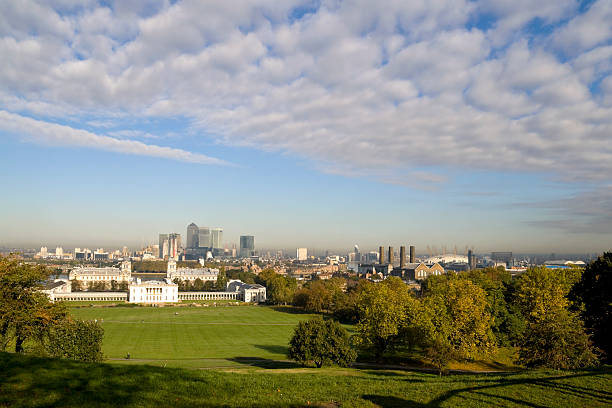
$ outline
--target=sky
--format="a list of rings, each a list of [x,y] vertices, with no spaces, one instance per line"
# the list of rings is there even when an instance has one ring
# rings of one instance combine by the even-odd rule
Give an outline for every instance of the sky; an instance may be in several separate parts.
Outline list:
[[[349,251],[355,243],[364,249],[385,245],[415,245],[420,253],[428,246],[523,252],[599,252],[612,249],[612,1],[529,0],[399,0],[307,1],[295,0],[119,1],[27,0],[0,2],[0,180],[4,193],[0,203],[0,246],[138,246],[156,242],[158,233],[185,232],[188,223],[223,228],[226,243],[237,243],[239,235],[255,235],[256,248],[310,247]]]

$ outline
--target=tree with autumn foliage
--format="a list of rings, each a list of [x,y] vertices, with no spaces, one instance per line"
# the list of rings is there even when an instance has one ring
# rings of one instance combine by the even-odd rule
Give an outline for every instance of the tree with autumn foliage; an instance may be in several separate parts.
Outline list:
[[[61,303],[52,303],[42,291],[42,283],[50,277],[48,271],[44,266],[27,264],[14,257],[0,257],[0,350],[4,351],[10,346],[14,345],[15,352],[23,352],[27,350],[40,354],[91,361],[101,361],[101,341],[103,333],[102,329],[97,323],[74,321],[70,316],[66,307]],[[61,354],[55,353],[53,347],[63,346],[57,342],[69,344],[71,348],[70,352]]]
[[[534,267],[525,272],[519,279],[517,287],[516,300],[522,310],[527,322],[527,328],[519,348],[519,361],[529,367],[544,367],[558,369],[573,369],[587,367],[597,364],[596,352],[577,312],[570,310],[570,301],[568,295],[575,284],[580,281],[582,270],[577,268],[563,269],[550,269],[543,267]]]

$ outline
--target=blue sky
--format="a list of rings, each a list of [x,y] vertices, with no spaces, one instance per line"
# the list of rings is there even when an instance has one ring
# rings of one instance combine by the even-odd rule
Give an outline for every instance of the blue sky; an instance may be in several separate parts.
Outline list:
[[[348,1],[222,1],[74,2],[9,2],[0,5],[0,117],[0,180],[8,193],[0,202],[0,245],[134,246],[155,242],[158,232],[184,232],[188,223],[224,227],[226,242],[237,243],[239,234],[254,234],[257,247],[350,249],[355,242],[365,249],[383,245],[415,244],[422,252],[428,246],[523,252],[603,251],[612,243],[612,1],[468,1],[392,2]]]

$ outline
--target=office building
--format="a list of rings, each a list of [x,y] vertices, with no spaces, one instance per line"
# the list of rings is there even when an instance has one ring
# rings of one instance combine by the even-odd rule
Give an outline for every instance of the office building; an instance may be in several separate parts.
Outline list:
[[[254,243],[254,236],[240,236],[240,245],[239,254],[241,258],[249,257],[253,255],[255,250]]]
[[[307,248],[297,248],[296,253],[296,257],[298,261],[306,261],[307,259]]]
[[[199,246],[199,230],[198,226],[194,223],[190,223],[187,228],[186,243],[186,248],[198,248]]]
[[[199,228],[198,239],[198,247],[201,248],[211,248],[211,235],[210,228],[206,227],[201,227]]]
[[[211,243],[210,247],[214,250],[221,250],[223,247],[223,229],[221,228],[211,228],[210,231]]]
[[[181,245],[181,235],[177,233],[170,233],[168,234],[159,234],[159,242],[160,258],[165,259],[170,258],[177,259],[180,251]]]

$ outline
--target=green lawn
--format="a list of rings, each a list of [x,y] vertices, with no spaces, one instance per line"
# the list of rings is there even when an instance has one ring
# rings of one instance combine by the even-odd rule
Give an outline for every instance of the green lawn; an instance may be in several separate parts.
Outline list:
[[[244,369],[233,372],[216,370],[193,370],[151,367],[142,365],[124,366],[109,364],[89,364],[63,360],[45,359],[13,354],[0,353],[0,407],[152,407],[291,407],[488,407],[492,406],[515,407],[608,407],[612,405],[612,367],[606,367],[595,370],[567,372],[553,371],[537,371],[512,374],[480,375],[454,375],[439,377],[435,375],[400,371],[378,370],[292,368],[280,369]]]
[[[190,367],[216,367],[241,366],[243,361],[253,359],[286,360],[287,345],[295,327],[300,320],[307,319],[314,315],[299,313],[293,308],[275,308],[263,306],[230,306],[210,307],[107,307],[72,308],[71,313],[77,318],[89,320],[97,319],[104,328],[103,352],[110,359],[123,359],[129,351],[132,361],[112,361],[131,364],[138,360],[156,365]]]

